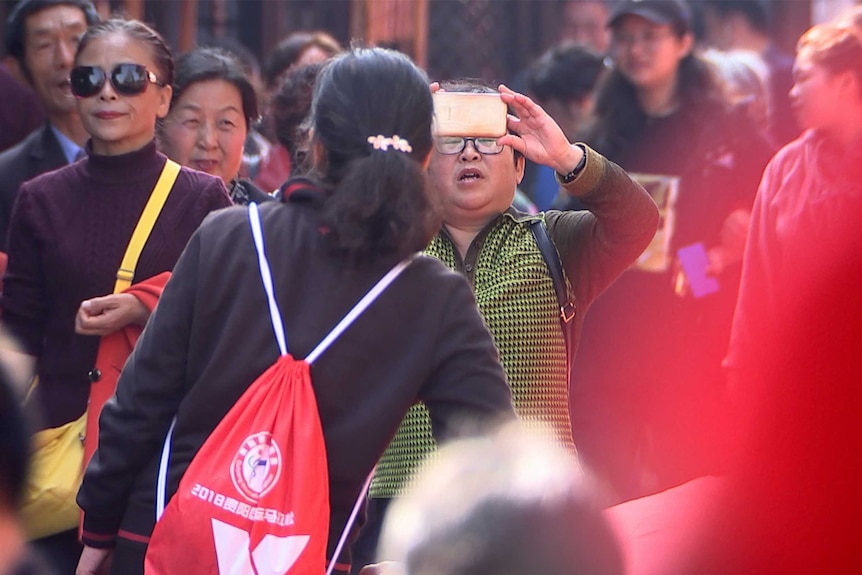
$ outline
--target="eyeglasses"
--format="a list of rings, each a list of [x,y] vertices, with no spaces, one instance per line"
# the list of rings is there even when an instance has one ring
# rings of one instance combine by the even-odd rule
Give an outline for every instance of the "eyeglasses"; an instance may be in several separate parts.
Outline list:
[[[504,147],[498,144],[496,138],[475,138],[453,137],[443,137],[435,139],[435,147],[438,152],[445,155],[451,155],[460,154],[466,147],[467,142],[472,142],[475,149],[483,155],[495,155],[501,153]]]
[[[72,94],[80,98],[87,98],[92,97],[100,93],[109,77],[111,84],[117,93],[128,96],[141,95],[146,89],[149,82],[162,87],[167,85],[158,79],[156,75],[141,64],[126,63],[116,65],[108,76],[105,70],[100,67],[90,66],[79,66],[72,69],[70,73],[70,82]]]

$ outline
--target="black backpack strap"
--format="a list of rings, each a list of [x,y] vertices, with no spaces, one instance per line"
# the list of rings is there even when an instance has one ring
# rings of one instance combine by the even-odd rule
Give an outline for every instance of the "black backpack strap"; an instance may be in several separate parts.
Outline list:
[[[531,229],[540,251],[545,261],[552,279],[560,309],[560,320],[564,325],[568,324],[574,317],[577,311],[576,301],[569,298],[562,265],[556,248],[548,233],[547,229],[543,220],[537,219],[530,223]]]
[[[577,305],[573,298],[569,297],[561,261],[555,246],[549,235],[544,221],[539,218],[530,222],[530,226],[540,252],[546,264],[553,283],[560,309],[560,321],[564,336],[568,359],[568,363],[571,364],[572,359],[572,337],[570,325],[577,312]]]

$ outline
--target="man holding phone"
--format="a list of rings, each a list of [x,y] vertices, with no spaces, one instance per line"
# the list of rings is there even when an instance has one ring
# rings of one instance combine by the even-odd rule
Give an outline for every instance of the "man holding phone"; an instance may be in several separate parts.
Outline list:
[[[474,289],[478,305],[497,344],[512,389],[515,407],[526,423],[546,428],[562,446],[574,451],[568,404],[569,364],[577,346],[583,318],[592,301],[632,263],[652,239],[658,224],[658,210],[648,194],[617,166],[583,144],[571,144],[555,121],[530,99],[501,85],[498,91],[474,82],[448,82],[443,85],[446,94],[453,92],[474,94],[443,112],[435,101],[435,114],[446,114],[446,123],[437,122],[428,173],[443,205],[444,225],[425,251],[466,276]],[[379,530],[388,501],[400,493],[417,463],[434,449],[428,415],[423,406],[414,406],[378,466],[369,497],[368,520],[354,548],[353,574],[373,560]],[[553,168],[563,188],[582,202],[590,211],[550,211],[536,215],[521,214],[510,206],[524,171],[525,159]],[[562,263],[569,300],[576,304],[563,320],[550,270],[530,226],[534,220],[542,220]],[[500,131],[493,137],[494,122],[475,122],[489,105],[488,92],[502,101]]]

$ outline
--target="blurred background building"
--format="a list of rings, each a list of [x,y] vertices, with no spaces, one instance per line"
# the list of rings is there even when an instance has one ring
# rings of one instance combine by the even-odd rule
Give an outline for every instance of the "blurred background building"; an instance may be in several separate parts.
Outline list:
[[[586,2],[590,0],[94,0],[103,16],[116,11],[145,20],[159,28],[178,53],[218,37],[239,40],[264,62],[268,52],[288,33],[298,30],[320,29],[328,32],[346,46],[353,39],[397,48],[409,54],[436,79],[463,76],[481,77],[491,81],[509,81],[545,50],[565,36],[567,3]],[[778,46],[792,53],[797,38],[809,25],[829,18],[855,0],[766,0],[772,10],[775,40]],[[4,21],[15,0],[1,0],[0,11]]]

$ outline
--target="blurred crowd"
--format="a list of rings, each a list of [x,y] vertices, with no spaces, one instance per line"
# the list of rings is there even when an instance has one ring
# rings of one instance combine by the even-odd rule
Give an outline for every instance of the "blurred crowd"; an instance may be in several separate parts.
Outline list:
[[[243,390],[278,357],[257,275],[257,259],[236,206],[260,205],[288,333],[303,357],[339,318],[329,305],[356,301],[390,267],[418,250],[436,261],[411,266],[391,302],[313,371],[329,459],[333,522],[328,551],[336,572],[474,575],[511,572],[563,573],[858,572],[862,567],[855,524],[862,509],[858,480],[860,311],[862,182],[862,5],[805,31],[791,55],[775,44],[770,2],[756,0],[570,0],[561,4],[559,40],[503,87],[477,79],[428,78],[406,57],[380,49],[347,48],[324,31],[296,31],[278,43],[262,63],[242,45],[227,38],[175,55],[158,32],[140,21],[100,17],[89,0],[21,0],[8,16],[0,78],[0,299],[2,335],[0,423],[0,573],[140,573],[153,521],[148,482],[172,416],[178,419],[180,469]],[[35,533],[20,516],[27,478],[27,436],[77,421],[91,417],[90,463],[77,501],[83,510],[81,526]],[[445,138],[430,136],[432,92],[498,93],[509,109],[507,134],[497,138],[469,132]],[[123,290],[114,287],[128,243],[170,159],[178,165],[176,179]],[[638,564],[632,550],[653,520],[664,535],[651,543],[677,549],[673,561]],[[513,418],[546,432],[547,446],[523,430],[486,434],[485,420]],[[333,547],[355,497],[365,502],[347,550]],[[98,432],[91,389],[102,381],[112,382]],[[657,521],[665,509],[691,507],[685,522]],[[722,478],[721,488],[691,496],[704,477]],[[523,461],[549,472],[520,484]],[[522,522],[531,529],[499,529]]]

